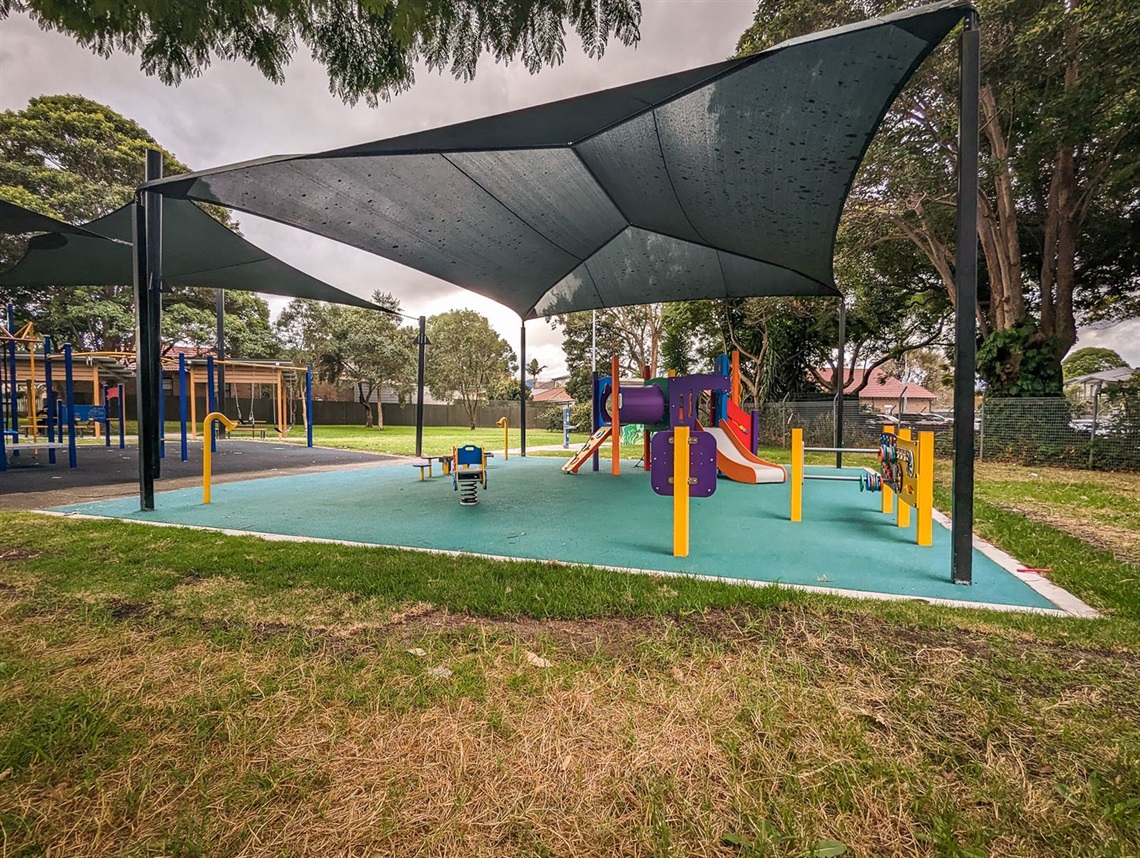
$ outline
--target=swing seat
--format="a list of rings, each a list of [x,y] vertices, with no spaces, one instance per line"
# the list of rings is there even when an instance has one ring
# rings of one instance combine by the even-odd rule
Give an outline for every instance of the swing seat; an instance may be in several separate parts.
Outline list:
[[[263,425],[251,424],[239,424],[234,429],[228,430],[228,434],[232,436],[239,432],[248,432],[251,438],[256,437],[260,437],[261,441],[266,439],[266,430]]]

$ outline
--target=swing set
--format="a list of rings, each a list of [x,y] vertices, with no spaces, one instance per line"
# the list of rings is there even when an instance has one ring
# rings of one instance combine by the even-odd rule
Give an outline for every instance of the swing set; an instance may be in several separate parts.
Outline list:
[[[311,409],[311,369],[273,361],[231,360],[210,360],[190,360],[188,368],[190,390],[196,392],[199,384],[212,388],[211,379],[219,367],[225,371],[225,382],[232,392],[232,413],[226,414],[236,425],[236,429],[226,429],[231,434],[243,432],[263,438],[271,431],[279,439],[287,437],[298,421],[298,402],[300,406],[300,425],[309,428]],[[191,395],[191,428],[198,425],[196,396]],[[268,410],[262,405],[268,399]],[[229,402],[225,411],[231,410]],[[208,404],[208,411],[214,407]]]

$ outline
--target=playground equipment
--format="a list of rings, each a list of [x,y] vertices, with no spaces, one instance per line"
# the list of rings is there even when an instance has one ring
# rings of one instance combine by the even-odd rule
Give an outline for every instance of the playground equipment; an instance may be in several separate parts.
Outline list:
[[[74,370],[72,347],[64,344],[62,351],[64,366],[64,397],[61,404],[53,378],[53,353],[51,337],[37,337],[31,322],[16,330],[14,307],[7,305],[7,326],[0,330],[0,342],[3,346],[3,358],[0,362],[0,472],[7,470],[10,457],[17,462],[25,453],[35,464],[41,451],[47,451],[49,464],[56,464],[56,450],[67,449],[69,468],[77,468],[77,418],[105,428],[107,441],[110,447],[110,431],[108,401],[112,395],[106,387],[103,392],[103,406],[76,406],[74,399]],[[21,442],[21,392],[27,421],[23,428],[24,440]],[[117,389],[115,396],[120,404],[119,415],[120,441],[122,445],[121,395]],[[28,368],[27,377],[20,379],[19,366],[25,362]],[[37,372],[37,355],[43,369],[42,384]],[[23,347],[25,360],[19,360],[18,350]],[[44,440],[40,441],[42,425]]]
[[[879,492],[881,496],[881,512],[888,515],[895,508],[894,497],[898,496],[896,523],[899,528],[909,527],[911,509],[916,511],[916,544],[930,547],[933,543],[933,495],[934,437],[932,432],[919,432],[917,440],[912,438],[910,429],[901,429],[896,433],[892,427],[884,427],[878,448],[804,447],[802,428],[792,428],[791,500],[790,521],[802,521],[803,482],[807,480],[858,482],[861,491]],[[879,456],[879,472],[866,467],[857,471],[837,474],[805,474],[804,459],[806,452],[871,454]]]
[[[717,489],[716,445],[712,436],[703,432],[692,433],[690,425],[682,424],[674,428],[654,435],[652,439],[651,485],[656,494],[673,497],[674,530],[673,535],[673,556],[684,557],[689,555],[689,497],[710,497]]]
[[[485,491],[488,486],[486,455],[481,447],[469,444],[453,449],[453,460],[451,472],[453,477],[453,488],[460,493],[460,504],[465,506],[478,504],[478,491],[480,484]]]
[[[571,406],[565,405],[562,413],[563,449],[569,449],[570,443],[570,435],[571,431],[574,427],[571,422]]]
[[[203,504],[210,504],[211,498],[212,454],[211,445],[203,444]],[[203,437],[208,435],[213,437],[215,424],[219,422],[229,431],[236,427],[235,423],[223,414],[216,412],[210,412],[203,421]]]
[[[644,370],[641,385],[620,382],[617,357],[611,358],[611,376],[593,379],[594,431],[589,439],[561,470],[574,474],[593,456],[596,470],[598,453],[607,440],[612,444],[612,473],[620,474],[619,451],[624,426],[641,424],[644,441],[643,466],[650,472],[653,491],[674,498],[674,556],[689,555],[689,498],[710,496],[716,491],[718,473],[738,482],[757,484],[786,482],[787,474],[783,467],[757,457],[758,415],[746,413],[740,406],[739,357],[724,355],[714,364],[715,373],[650,379]],[[707,396],[709,422],[707,428],[698,420]]]
[[[745,412],[739,405],[740,386],[738,353],[717,358],[714,374],[649,378],[647,371],[640,386],[617,381],[617,357],[611,358],[611,376],[595,378],[593,382],[594,424],[591,437],[563,467],[566,473],[576,473],[591,456],[597,471],[597,454],[608,440],[612,446],[613,474],[620,474],[619,451],[623,424],[644,425],[645,469],[651,469],[653,455],[650,440],[654,433],[668,431],[683,422],[695,433],[709,434],[715,442],[717,470],[729,479],[752,484],[786,482],[787,474],[784,467],[758,458],[758,414]],[[696,420],[702,394],[709,394],[709,422],[706,427]]]
[[[496,426],[503,429],[504,462],[509,458],[508,449],[509,441],[508,428],[509,424],[507,416],[503,416],[497,421]]]

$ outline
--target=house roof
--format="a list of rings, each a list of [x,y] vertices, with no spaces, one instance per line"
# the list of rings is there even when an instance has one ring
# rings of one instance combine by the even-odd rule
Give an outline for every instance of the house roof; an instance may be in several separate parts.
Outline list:
[[[1119,383],[1130,380],[1138,370],[1128,367],[1121,367],[1101,371],[1072,378],[1066,381],[1065,385],[1086,384],[1110,384]]]
[[[859,393],[859,399],[900,399],[935,400],[937,396],[917,383],[911,382],[904,382],[884,372],[879,368],[870,369],[857,368],[845,370],[852,377],[844,386],[844,393],[852,392],[858,388],[869,373],[870,377],[866,385]],[[832,382],[832,370],[827,368],[817,371],[827,384]]]
[[[572,399],[563,386],[538,389],[534,391],[532,401],[537,402],[563,402],[567,403],[572,401]]]
[[[266,217],[363,249],[489,297],[529,318],[581,310],[655,302],[766,295],[835,296],[833,253],[840,214],[865,152],[890,105],[929,53],[973,10],[969,0],[944,0],[786,41],[757,54],[505,114],[324,152],[277,156],[154,181],[145,187],[168,198],[215,203]]]

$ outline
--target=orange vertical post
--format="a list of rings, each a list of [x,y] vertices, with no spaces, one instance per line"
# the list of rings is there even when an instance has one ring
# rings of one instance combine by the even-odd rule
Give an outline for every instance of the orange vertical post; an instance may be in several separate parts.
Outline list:
[[[282,371],[279,367],[277,370],[276,389],[277,394],[276,401],[276,431],[280,436],[285,432],[285,404],[283,398],[283,378]]]
[[[611,358],[611,436],[612,458],[612,474],[616,476],[620,475],[620,400],[619,363],[618,357],[614,354]]]
[[[803,430],[797,427],[792,429],[791,442],[792,446],[791,453],[790,494],[791,501],[790,512],[790,520],[794,522],[802,521],[802,498],[804,475],[804,453]]]

